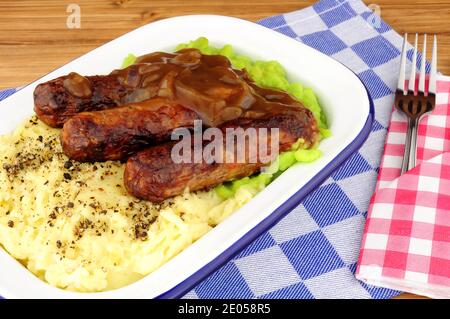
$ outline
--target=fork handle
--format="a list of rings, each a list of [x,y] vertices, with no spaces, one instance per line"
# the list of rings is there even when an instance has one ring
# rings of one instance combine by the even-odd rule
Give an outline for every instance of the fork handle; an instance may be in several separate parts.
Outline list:
[[[416,165],[417,151],[417,147],[418,129],[419,117],[415,118],[417,119],[411,120],[412,125],[411,134],[411,139],[410,143],[411,145],[409,154],[408,165],[408,170],[413,169]]]
[[[409,163],[410,159],[411,147],[412,133],[413,135],[414,120],[408,117],[407,128],[407,130],[405,142],[405,146],[402,164],[401,169],[401,175],[402,175],[408,171]]]

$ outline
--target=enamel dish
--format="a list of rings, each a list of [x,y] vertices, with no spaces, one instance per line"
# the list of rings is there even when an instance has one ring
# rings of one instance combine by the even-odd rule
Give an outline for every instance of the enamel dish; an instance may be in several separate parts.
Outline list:
[[[299,204],[302,199],[316,188],[362,145],[369,133],[373,119],[373,103],[365,87],[355,74],[340,63],[317,51],[295,40],[257,24],[231,17],[210,15],[193,15],[166,19],[143,26],[112,41],[78,58],[25,87],[0,103],[0,134],[9,133],[26,118],[33,114],[33,91],[38,84],[74,71],[84,75],[107,74],[112,70],[120,67],[123,58],[131,52],[139,56],[154,51],[172,51],[177,44],[204,36],[214,45],[232,44],[237,52],[260,60],[277,60],[284,66],[291,81],[297,81],[313,89],[319,98],[328,118],[332,136],[321,142],[320,148],[325,155],[315,162],[291,167],[247,204],[177,256],[143,279],[125,287],[115,290],[97,293],[81,293],[66,291],[53,287],[37,278],[0,247],[0,295],[6,298],[172,298],[181,297],[203,279],[230,259]]]

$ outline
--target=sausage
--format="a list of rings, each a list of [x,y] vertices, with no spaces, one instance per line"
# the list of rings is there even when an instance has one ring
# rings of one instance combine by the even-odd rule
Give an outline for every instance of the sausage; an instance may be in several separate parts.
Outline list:
[[[191,70],[198,70],[199,65],[211,72],[218,67],[231,70],[230,62],[224,56],[202,56],[197,49],[185,49],[174,53],[155,52],[138,58],[135,64],[123,69],[115,70],[107,75],[85,76],[73,72],[69,74],[38,85],[34,92],[34,111],[43,122],[52,127],[62,127],[66,121],[75,115],[82,112],[104,110],[131,103],[141,102],[156,97],[166,97],[174,95],[172,84],[174,78],[181,73],[189,75]]]
[[[39,119],[51,127],[62,127],[65,122],[76,114],[85,111],[91,111],[108,109],[118,106],[122,97],[127,94],[130,88],[122,85],[114,75],[106,76],[99,76],[83,77],[75,73],[72,73],[67,76],[57,78],[48,82],[40,84],[35,88],[34,95],[34,110]],[[70,78],[81,86],[81,89],[72,88],[73,93],[68,89]]]
[[[246,140],[245,159],[243,163],[231,163],[224,161],[220,163],[214,162],[210,163],[204,160],[196,164],[191,157],[191,163],[175,163],[172,159],[172,150],[177,142],[172,142],[151,147],[129,158],[126,164],[124,175],[124,184],[129,193],[139,198],[158,203],[166,199],[183,193],[186,188],[193,191],[211,188],[224,182],[249,176],[256,173],[267,164],[259,160],[252,160],[248,150],[248,140]],[[305,145],[312,145],[316,143],[318,134],[316,122],[311,112],[303,107],[293,112],[282,114],[269,115],[261,119],[241,118],[223,124],[220,128],[223,133],[228,129],[239,128],[246,129],[251,127],[256,128],[279,128],[279,152],[286,151],[300,138],[305,139]],[[268,146],[272,140],[269,133],[266,140]],[[191,148],[192,154],[195,150],[194,144]],[[234,147],[240,147],[235,140]],[[225,151],[225,140],[223,146]]]
[[[287,106],[303,106],[287,93],[271,89],[258,87],[248,76],[247,72],[232,69],[230,62],[226,57],[217,55],[202,55],[197,49],[185,49],[173,54],[157,52],[139,58],[136,63],[124,69],[116,70],[105,76],[84,76],[74,73],[38,85],[34,92],[34,106],[37,116],[45,123],[53,127],[61,127],[71,118],[79,113],[106,110],[132,103],[137,103],[154,98],[165,98],[173,100],[191,110],[195,110],[206,126],[217,126],[227,121],[241,117],[258,116],[276,108],[281,111]]]
[[[125,160],[132,154],[149,146],[170,140],[171,131],[179,127],[192,127],[198,117],[195,112],[168,100],[162,99],[154,99],[139,103],[130,104],[113,109],[101,111],[81,113],[71,118],[64,125],[60,137],[63,152],[70,158],[82,162],[95,162],[111,160]]]

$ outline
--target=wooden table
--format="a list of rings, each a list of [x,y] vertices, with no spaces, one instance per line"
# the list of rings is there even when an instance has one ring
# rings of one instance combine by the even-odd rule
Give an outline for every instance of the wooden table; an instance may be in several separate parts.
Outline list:
[[[16,87],[30,82],[63,64],[129,31],[149,22],[172,16],[200,13],[210,13],[234,16],[254,21],[268,16],[297,10],[315,3],[311,0],[200,0],[196,1],[186,0],[103,0],[95,1],[81,0],[65,1],[43,0],[1,0],[0,5],[2,15],[0,19],[0,88]],[[443,73],[450,74],[450,0],[373,0],[365,3],[376,3],[381,9],[381,17],[399,32],[437,34],[439,38],[439,68]],[[81,29],[67,29],[66,22],[68,14],[66,10],[69,3],[77,3],[81,8]],[[399,298],[421,298],[410,294],[404,294]]]

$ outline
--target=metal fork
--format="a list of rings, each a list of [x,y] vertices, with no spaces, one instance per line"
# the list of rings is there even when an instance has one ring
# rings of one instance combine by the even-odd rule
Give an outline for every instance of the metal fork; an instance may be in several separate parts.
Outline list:
[[[418,124],[421,118],[426,114],[430,112],[435,108],[436,92],[437,64],[437,39],[435,34],[434,39],[428,89],[425,88],[426,68],[426,54],[427,34],[424,35],[424,41],[419,80],[419,84],[418,91],[415,91],[418,38],[418,34],[415,35],[415,44],[411,72],[410,74],[408,88],[405,87],[405,79],[407,56],[406,58],[407,48],[407,34],[405,34],[404,39],[400,67],[400,73],[395,98],[395,104],[396,108],[405,114],[408,120],[408,128],[405,143],[405,148],[401,171],[402,174],[415,166],[416,161]]]

